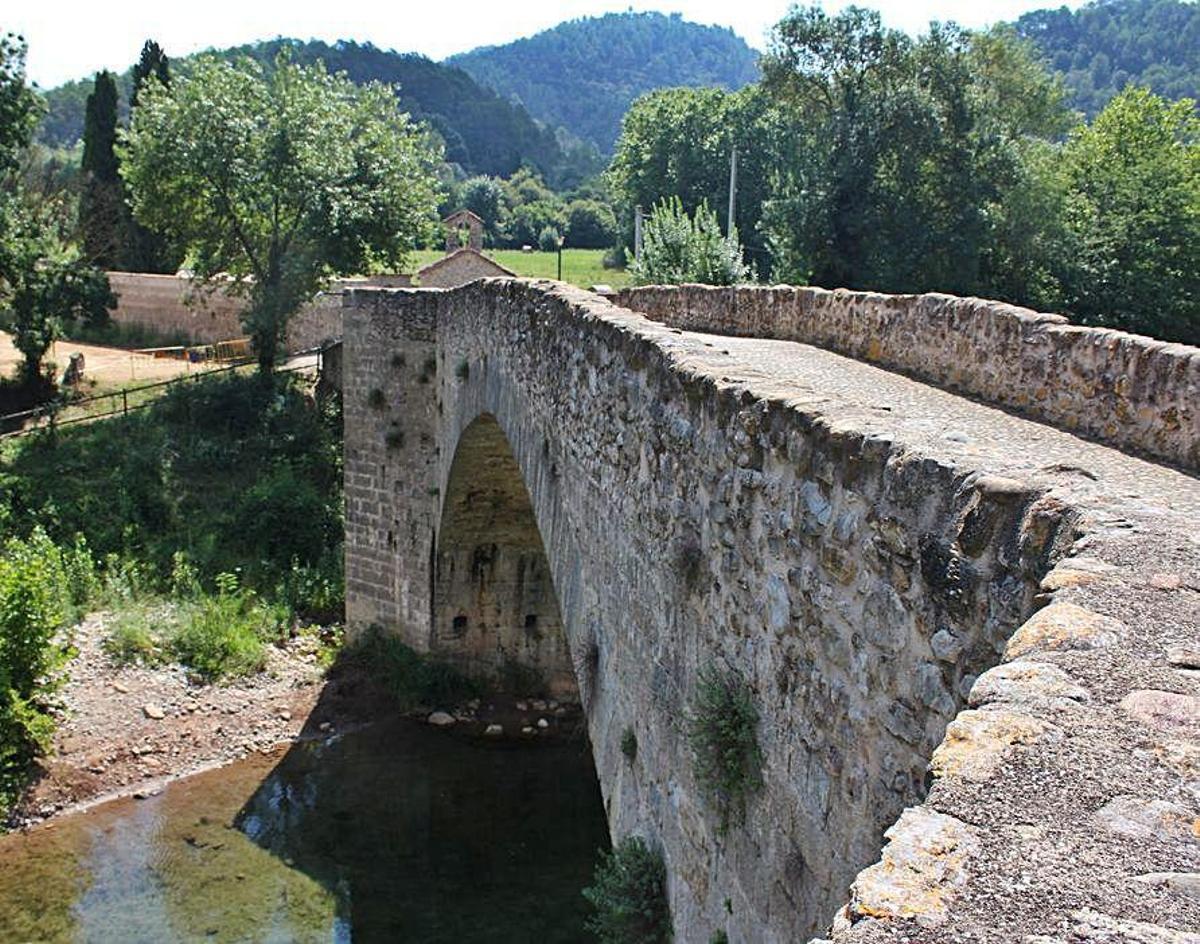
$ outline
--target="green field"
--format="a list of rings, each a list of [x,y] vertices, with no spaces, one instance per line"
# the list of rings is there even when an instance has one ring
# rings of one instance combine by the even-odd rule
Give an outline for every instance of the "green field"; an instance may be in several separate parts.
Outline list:
[[[599,284],[607,284],[617,290],[631,284],[629,275],[625,269],[606,269],[601,265],[605,250],[593,249],[565,249],[562,254],[563,272],[563,281],[586,288]],[[519,276],[539,278],[557,278],[557,254],[537,251],[528,253],[517,250],[502,250],[487,250],[487,255]],[[413,270],[443,257],[444,253],[439,250],[420,250],[414,254]]]

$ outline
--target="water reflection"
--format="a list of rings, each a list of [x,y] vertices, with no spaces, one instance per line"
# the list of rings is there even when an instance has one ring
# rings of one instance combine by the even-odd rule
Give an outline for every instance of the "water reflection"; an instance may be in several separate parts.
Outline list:
[[[597,847],[608,842],[600,798],[587,744],[523,746],[460,739],[404,722],[389,722],[333,740],[295,745],[278,763],[257,757],[174,784],[159,796],[143,801],[120,801],[38,831],[0,838],[0,940],[97,941],[344,941],[479,942],[503,941],[574,942],[583,939],[584,906],[579,889],[588,882]]]

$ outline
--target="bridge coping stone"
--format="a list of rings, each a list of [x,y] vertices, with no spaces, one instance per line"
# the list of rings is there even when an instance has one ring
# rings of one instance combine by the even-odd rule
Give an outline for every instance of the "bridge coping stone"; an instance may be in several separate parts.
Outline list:
[[[1038,312],[1001,302],[939,294],[901,295],[789,286],[719,287],[688,285],[636,287],[613,294],[614,303],[684,330],[805,342],[893,369],[1122,448],[1135,450],[1194,470],[1200,468],[1200,349],[1109,329],[1072,325],[1061,315]]]

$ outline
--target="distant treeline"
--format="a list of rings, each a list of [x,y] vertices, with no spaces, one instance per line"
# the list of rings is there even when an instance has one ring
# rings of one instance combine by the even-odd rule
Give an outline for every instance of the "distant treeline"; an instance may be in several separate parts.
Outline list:
[[[761,84],[739,91],[669,89],[645,95],[630,108],[607,179],[626,242],[631,239],[633,206],[652,207],[679,196],[686,210],[726,206],[731,152],[737,150],[740,165],[736,228],[761,279],[902,293],[936,291],[1000,299],[1165,338],[1200,344],[1200,123],[1192,99],[1174,102],[1132,85],[1116,96],[1090,124],[1079,124],[1059,80],[1044,68],[1036,51],[1007,27],[973,34],[943,24],[917,40],[882,26],[878,13],[851,7],[834,18],[816,8],[796,8],[775,28]]]
[[[1050,67],[1061,74],[1070,93],[1070,103],[1091,118],[1128,84],[1144,86],[1167,98],[1196,97],[1200,86],[1200,4],[1189,0],[1101,0],[1072,11],[1065,7],[1034,11],[1021,16],[1014,24],[1019,35],[1034,42]]]
[[[531,37],[500,46],[486,47],[449,58],[446,63],[463,68],[482,83],[523,104],[536,117],[562,127],[606,153],[611,153],[625,112],[637,95],[661,87],[717,87],[735,90],[758,80],[757,53],[730,29],[687,22],[678,14],[625,12],[569,21]]]
[[[526,165],[536,168],[553,186],[570,186],[594,173],[603,165],[594,149],[534,120],[524,108],[483,87],[462,70],[438,64],[422,56],[382,50],[370,44],[307,42],[278,39],[219,51],[217,55],[229,58],[246,55],[269,66],[283,44],[291,46],[298,62],[309,63],[321,59],[331,72],[344,71],[355,82],[377,81],[399,86],[399,104],[417,120],[425,120],[445,140],[447,160],[460,166],[465,173],[507,176]],[[44,93],[48,111],[39,130],[39,140],[50,146],[71,145],[82,136],[87,98],[94,86],[91,78],[66,84]],[[132,69],[118,76],[121,116],[126,118],[132,85]],[[172,61],[179,74],[187,74],[188,58]]]

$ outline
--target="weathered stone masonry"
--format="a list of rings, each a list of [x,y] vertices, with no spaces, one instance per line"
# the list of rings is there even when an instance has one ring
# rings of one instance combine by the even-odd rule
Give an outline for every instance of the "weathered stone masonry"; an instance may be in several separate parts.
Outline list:
[[[1127,610],[1147,593],[1127,575],[1158,562],[1162,530],[1111,524],[1129,510],[1106,500],[1097,519],[1052,472],[1023,481],[921,451],[794,389],[728,375],[712,341],[668,328],[581,292],[542,283],[492,281],[449,292],[353,292],[347,297],[345,367],[348,619],[353,633],[375,624],[488,672],[506,658],[532,664],[562,685],[570,663],[577,674],[613,835],[644,834],[665,851],[677,940],[705,941],[720,928],[734,941],[796,941],[826,929],[837,911],[837,938],[872,941],[919,922],[919,941],[969,925],[978,940],[1019,940],[1018,926],[1048,934],[1083,911],[1119,899],[1128,916],[1150,920],[1165,901],[1186,921],[1200,910],[1151,885],[1131,896],[1107,885],[1131,862],[1176,857],[1186,837],[1140,839],[1118,868],[1108,832],[1095,823],[1115,776],[1135,803],[1161,801],[1185,817],[1196,800],[1179,769],[1152,760],[1155,747],[1188,763],[1193,702],[1181,702],[1182,734],[1156,738],[1134,759],[1127,707],[1139,631],[1113,618],[1111,592]],[[743,826],[722,839],[691,775],[684,727],[699,669],[712,663],[738,671],[753,687],[763,718],[764,785]],[[1084,757],[1090,784],[1082,812],[1010,760],[1014,751],[1034,758],[1056,783],[1074,784]],[[1197,627],[1149,592],[1168,641],[1194,641]],[[1186,477],[1147,467],[1150,486],[1179,496],[1185,514],[1195,513]],[[1168,542],[1181,594],[1195,575],[1196,546]],[[1141,673],[1142,691],[1183,685],[1158,653],[1163,669]],[[1063,863],[1062,843],[1102,847],[1086,866]],[[620,735],[631,725],[640,745],[632,766],[619,754]],[[1027,881],[1071,885],[1019,896]],[[1135,552],[1136,566],[1105,560]],[[930,756],[937,777],[925,797]],[[1052,594],[1056,604],[1025,621]]]
[[[680,287],[643,287],[618,292],[613,301],[670,325],[688,330],[795,341],[818,345],[864,361],[903,370],[925,380],[1127,448],[1136,449],[1194,470],[1200,467],[1200,350],[1118,331],[1070,325],[1064,317],[987,300],[932,294],[903,296],[791,286],[719,288],[691,285]]]

